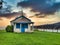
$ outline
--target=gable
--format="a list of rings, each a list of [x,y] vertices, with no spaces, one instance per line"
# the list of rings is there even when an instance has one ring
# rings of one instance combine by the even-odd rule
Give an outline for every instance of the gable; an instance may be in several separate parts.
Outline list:
[[[12,22],[30,22],[32,21],[24,16],[19,16],[21,17],[18,17],[11,21]]]

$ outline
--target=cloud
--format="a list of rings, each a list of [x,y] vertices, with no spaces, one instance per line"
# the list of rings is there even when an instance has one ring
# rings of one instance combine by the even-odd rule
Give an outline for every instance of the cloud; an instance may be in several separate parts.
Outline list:
[[[2,20],[1,17],[0,20]]]
[[[20,15],[20,13],[15,12],[13,13],[12,13],[0,14],[0,17],[8,18],[9,19]]]
[[[60,9],[60,3],[55,3],[54,1],[50,0],[28,0],[26,1],[18,2],[17,6],[21,6],[25,8],[27,8],[31,7],[33,9],[30,11],[36,12],[40,12],[40,14],[53,14]]]

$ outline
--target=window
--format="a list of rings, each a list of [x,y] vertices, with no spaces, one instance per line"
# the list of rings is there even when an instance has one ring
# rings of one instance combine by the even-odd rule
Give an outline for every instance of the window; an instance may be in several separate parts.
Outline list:
[[[20,28],[20,23],[17,23],[16,26],[16,28]]]
[[[28,28],[28,24],[22,24],[23,29],[24,28]]]

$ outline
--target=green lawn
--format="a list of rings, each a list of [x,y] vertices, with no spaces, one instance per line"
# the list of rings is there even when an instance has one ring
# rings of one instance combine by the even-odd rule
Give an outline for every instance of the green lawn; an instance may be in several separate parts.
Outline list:
[[[60,33],[56,33],[46,32],[40,32],[36,31],[33,33],[8,33],[4,31],[0,31],[0,45],[60,45]]]

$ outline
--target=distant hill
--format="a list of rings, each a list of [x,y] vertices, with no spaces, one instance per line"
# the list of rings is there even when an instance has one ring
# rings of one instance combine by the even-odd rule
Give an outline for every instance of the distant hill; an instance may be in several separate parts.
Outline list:
[[[60,29],[60,22],[52,24],[50,24],[40,25],[38,26],[34,26],[34,28],[39,29]]]

